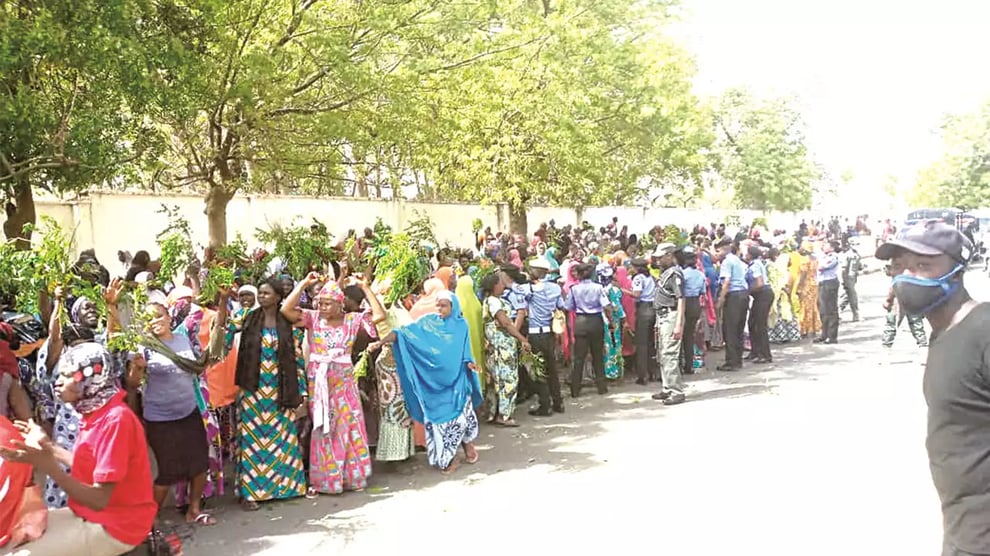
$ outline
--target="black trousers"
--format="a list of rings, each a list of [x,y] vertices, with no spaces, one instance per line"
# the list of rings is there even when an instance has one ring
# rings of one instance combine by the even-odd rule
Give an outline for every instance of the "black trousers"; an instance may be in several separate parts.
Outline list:
[[[760,290],[751,294],[753,299],[748,322],[751,344],[751,353],[753,357],[771,360],[768,320],[774,295],[770,287],[765,287]]]
[[[831,341],[836,341],[838,335],[839,319],[838,298],[840,286],[839,280],[835,279],[833,280],[827,280],[819,283],[818,296],[819,294],[818,303],[822,327],[822,338]]]
[[[689,374],[693,372],[694,349],[696,338],[697,324],[701,316],[702,311],[699,297],[690,297],[685,299],[685,307],[684,326],[681,345],[681,364],[682,372]]]
[[[748,291],[729,292],[723,307],[723,337],[725,344],[725,365],[729,367],[742,368],[743,336],[746,323],[749,303]]]
[[[562,406],[561,384],[555,354],[556,336],[552,333],[529,334],[529,339],[534,353],[540,355],[544,361],[545,381],[534,384],[539,397],[539,407],[543,408],[556,407]]]
[[[652,302],[643,302],[636,305],[636,324],[634,341],[635,345],[636,371],[638,379],[644,381],[657,375],[655,362],[657,349],[656,342],[656,312]]]
[[[539,389],[535,382],[532,380],[528,371],[521,363],[518,370],[518,387],[517,401],[523,402],[527,400],[534,394],[538,393]],[[528,330],[525,325],[525,320],[524,325],[520,332],[523,336],[528,338]],[[521,361],[522,353],[521,346],[519,346],[517,354]]]
[[[573,397],[577,397],[580,393],[584,369],[585,361],[589,352],[591,353],[594,377],[599,393],[604,393],[607,389],[604,372],[604,327],[602,314],[578,314],[575,319],[573,362],[571,374],[571,392]]]

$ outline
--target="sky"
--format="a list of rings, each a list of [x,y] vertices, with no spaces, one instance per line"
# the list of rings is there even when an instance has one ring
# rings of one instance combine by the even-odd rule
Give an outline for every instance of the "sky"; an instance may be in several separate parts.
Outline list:
[[[697,57],[696,91],[703,95],[717,95],[726,88],[744,86],[761,95],[796,95],[807,123],[809,144],[816,158],[837,178],[846,170],[852,171],[854,186],[879,187],[888,175],[898,176],[901,188],[912,186],[918,170],[939,156],[941,144],[937,131],[944,114],[970,112],[990,97],[990,62],[987,48],[990,0],[859,0],[681,0],[681,23],[676,30]]]

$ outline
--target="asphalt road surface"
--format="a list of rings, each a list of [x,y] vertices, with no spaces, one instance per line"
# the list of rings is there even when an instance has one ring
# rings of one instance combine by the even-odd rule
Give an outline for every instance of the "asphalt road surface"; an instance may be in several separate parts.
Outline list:
[[[615,554],[726,555],[935,555],[941,548],[941,518],[924,451],[925,407],[921,392],[924,352],[916,347],[904,323],[891,355],[880,347],[886,278],[875,274],[861,278],[862,322],[842,322],[839,345],[774,345],[776,364],[733,374],[703,372],[692,378],[688,404],[667,408],[650,399],[651,390],[631,385],[612,390],[607,397],[592,396],[567,401],[567,415],[537,421],[519,410],[520,429],[483,428],[478,442],[482,460],[448,478],[427,467],[422,453],[395,472],[377,468],[367,492],[263,505],[259,512],[245,513],[232,503],[217,509],[218,526],[187,531],[186,555],[483,554]],[[977,297],[990,298],[990,280],[976,272],[966,280]],[[720,363],[722,354],[715,354],[708,367]]]

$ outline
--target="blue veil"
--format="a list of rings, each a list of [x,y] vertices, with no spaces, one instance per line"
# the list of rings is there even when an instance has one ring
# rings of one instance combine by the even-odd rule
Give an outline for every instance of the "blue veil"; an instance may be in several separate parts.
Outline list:
[[[396,339],[393,351],[408,412],[415,421],[422,423],[445,423],[456,419],[463,411],[468,398],[477,406],[482,403],[481,385],[477,374],[466,367],[468,363],[473,362],[468,324],[464,318],[458,300],[453,297],[451,315],[445,319],[438,314],[428,314],[408,325],[395,329]]]

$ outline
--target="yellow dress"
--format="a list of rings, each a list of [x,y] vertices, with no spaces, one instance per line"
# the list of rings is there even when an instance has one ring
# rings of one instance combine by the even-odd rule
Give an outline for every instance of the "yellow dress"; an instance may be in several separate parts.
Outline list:
[[[818,306],[817,261],[811,257],[805,255],[801,266],[803,278],[800,290],[801,315],[800,326],[802,336],[821,333],[821,324]]]
[[[473,280],[470,276],[465,275],[458,279],[455,292],[461,307],[463,316],[468,323],[472,355],[479,372],[479,379],[484,390],[486,383],[485,357],[484,348],[484,324],[481,304],[476,295]]]

